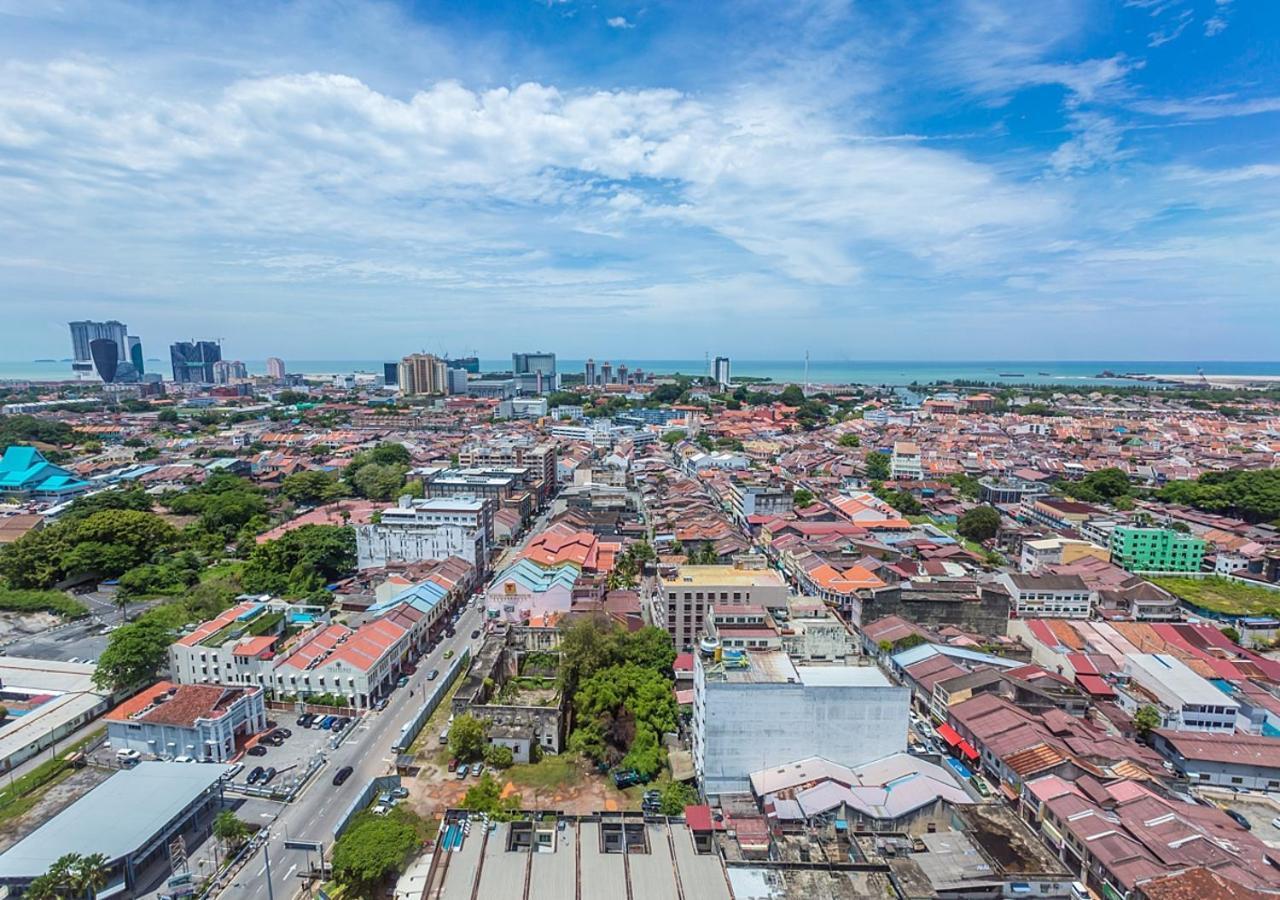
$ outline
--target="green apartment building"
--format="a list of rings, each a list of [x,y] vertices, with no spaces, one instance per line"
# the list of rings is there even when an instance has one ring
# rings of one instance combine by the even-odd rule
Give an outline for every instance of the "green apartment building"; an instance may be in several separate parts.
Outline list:
[[[1114,529],[1111,536],[1112,561],[1129,571],[1192,572],[1200,571],[1206,545],[1204,541],[1173,529],[1122,526]]]

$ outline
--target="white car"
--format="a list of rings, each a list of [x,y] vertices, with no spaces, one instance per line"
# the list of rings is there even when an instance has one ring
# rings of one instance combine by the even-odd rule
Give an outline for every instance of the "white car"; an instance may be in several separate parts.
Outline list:
[[[174,758],[172,762],[179,763],[194,763],[195,761],[192,757],[185,755],[181,755]]]
[[[121,748],[116,751],[117,760],[121,762],[136,762],[140,760],[141,756],[140,752],[135,749],[129,748]]]

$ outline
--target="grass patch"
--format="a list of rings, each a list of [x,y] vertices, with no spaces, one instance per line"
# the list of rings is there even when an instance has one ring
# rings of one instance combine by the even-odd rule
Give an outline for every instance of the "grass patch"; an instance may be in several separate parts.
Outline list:
[[[6,590],[0,590],[0,610],[19,612],[49,612],[58,614],[68,618],[80,618],[88,615],[89,611],[85,605],[64,592],[51,590]]]
[[[105,729],[100,729],[64,749],[62,753],[36,767],[0,790],[0,823],[7,823],[27,812],[53,787],[70,776],[74,770],[67,759],[98,739]]]
[[[202,570],[200,576],[200,582],[206,582],[223,579],[234,578],[238,579],[242,573],[246,563],[241,560],[225,560]]]
[[[1218,577],[1199,579],[1171,577],[1156,577],[1150,581],[1180,598],[1207,610],[1227,615],[1280,615],[1280,592],[1253,586]]]
[[[575,782],[581,777],[575,758],[571,754],[564,753],[559,755],[546,755],[538,763],[514,765],[503,772],[503,778],[512,782],[518,786],[524,786],[541,790],[554,790]]]

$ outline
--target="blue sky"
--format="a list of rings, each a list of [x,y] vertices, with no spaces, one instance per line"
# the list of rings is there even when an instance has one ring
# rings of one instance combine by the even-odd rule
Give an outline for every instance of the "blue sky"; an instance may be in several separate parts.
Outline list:
[[[119,317],[156,353],[178,337],[223,337],[228,357],[382,358],[421,349],[492,356],[535,345],[573,357],[681,358],[724,352],[754,358],[902,359],[906,358],[1277,359],[1280,322],[1280,5],[1266,0],[1177,0],[889,3],[793,2],[219,3],[0,0],[0,359],[68,354],[68,319]]]

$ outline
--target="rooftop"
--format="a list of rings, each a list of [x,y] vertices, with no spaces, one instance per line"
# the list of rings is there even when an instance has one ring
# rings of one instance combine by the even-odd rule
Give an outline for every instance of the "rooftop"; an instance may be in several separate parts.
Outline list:
[[[743,568],[732,565],[685,565],[680,567],[675,578],[663,578],[664,586],[673,587],[684,585],[697,586],[761,586],[784,587],[784,582],[780,574],[770,569],[757,569]]]
[[[118,772],[0,856],[0,879],[31,878],[44,873],[60,857],[72,849],[82,854],[102,853],[111,861],[117,860],[143,847],[200,795],[214,785],[228,770],[227,766],[212,764],[183,764],[164,762],[141,762],[131,769]]]

